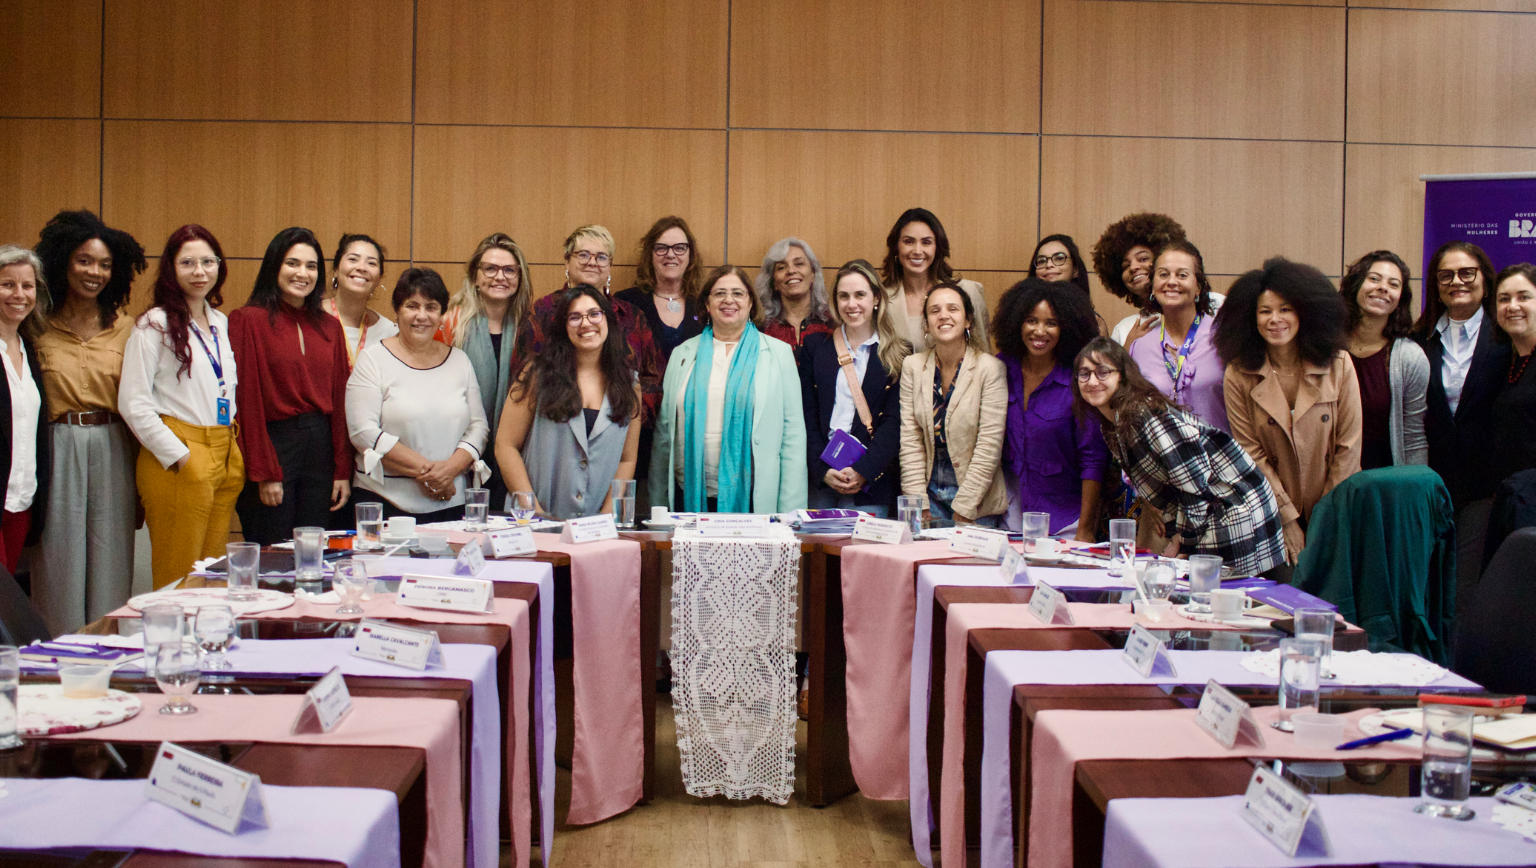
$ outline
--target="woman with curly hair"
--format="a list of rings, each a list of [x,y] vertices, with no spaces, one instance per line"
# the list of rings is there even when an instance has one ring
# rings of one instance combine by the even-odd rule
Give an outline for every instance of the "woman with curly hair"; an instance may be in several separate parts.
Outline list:
[[[1102,482],[1109,456],[1098,425],[1089,423],[1072,412],[1072,362],[1087,343],[1098,335],[1093,311],[1085,293],[1074,292],[1072,284],[1030,278],[1017,284],[1004,296],[993,322],[994,340],[1007,375],[1008,402],[1003,461],[1011,501],[1016,501],[1018,512],[1048,512],[1051,535],[1072,535],[1079,541],[1095,541]]]
[[[1380,250],[1365,254],[1348,268],[1339,287],[1349,315],[1349,348],[1359,380],[1362,409],[1362,470],[1409,464],[1428,464],[1428,448],[1425,433],[1426,398],[1430,373],[1429,362],[1421,347],[1409,337],[1414,316],[1409,266],[1392,251]]]
[[[129,300],[133,279],[147,268],[144,250],[130,234],[107,226],[90,211],[61,211],[42,229],[36,249],[53,312],[36,344],[54,461],[48,515],[42,536],[40,556],[33,560],[32,597],[55,636],[95,620],[127,602],[133,570],[134,529],[138,498],[134,478],[136,444],[117,409],[124,348],[133,329],[133,318],[121,315]]]
[[[1216,348],[1228,366],[1225,377],[1226,408],[1233,435],[1268,477],[1283,521],[1287,560],[1293,564],[1305,544],[1305,527],[1318,500],[1360,468],[1362,420],[1359,382],[1347,346],[1345,303],[1327,278],[1317,268],[1276,257],[1239,278],[1233,286],[1229,302],[1216,325]]]
[[[1198,248],[1181,239],[1164,246],[1156,254],[1151,275],[1151,291],[1144,308],[1157,314],[1148,334],[1137,339],[1133,334],[1125,346],[1145,377],[1176,404],[1186,407],[1206,422],[1222,430],[1229,430],[1223,388],[1224,366],[1213,343],[1215,312],[1212,293]]]
[[[1109,337],[1127,347],[1138,338],[1156,328],[1161,315],[1155,307],[1150,307],[1152,286],[1151,275],[1155,253],[1171,243],[1185,240],[1185,232],[1182,226],[1166,215],[1144,212],[1130,215],[1109,226],[1094,247],[1092,253],[1094,268],[1106,290],[1138,308],[1139,312],[1126,317],[1116,324]],[[1211,292],[1211,310],[1219,308],[1224,297]]]
[[[926,331],[925,303],[929,293],[941,283],[955,283],[967,296],[984,353],[991,351],[987,330],[989,318],[982,285],[975,281],[959,278],[949,264],[950,244],[946,231],[936,215],[924,208],[911,208],[901,214],[893,225],[886,239],[887,250],[881,269],[883,288],[889,302],[893,303],[897,334],[919,351],[923,350]]]

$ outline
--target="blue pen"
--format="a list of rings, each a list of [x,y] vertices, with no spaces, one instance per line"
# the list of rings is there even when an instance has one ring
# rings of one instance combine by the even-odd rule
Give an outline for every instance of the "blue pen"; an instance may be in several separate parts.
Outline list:
[[[1414,730],[1407,728],[1391,731],[1345,743],[1338,746],[1335,750],[1350,750],[1406,738],[1414,734]]]

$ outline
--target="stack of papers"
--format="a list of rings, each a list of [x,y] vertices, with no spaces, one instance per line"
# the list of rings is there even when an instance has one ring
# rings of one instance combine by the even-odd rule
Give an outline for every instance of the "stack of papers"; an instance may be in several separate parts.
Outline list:
[[[869,514],[857,510],[847,509],[830,509],[802,510],[794,511],[791,521],[796,525],[799,532],[838,535],[849,535],[853,533],[856,521],[860,516]]]

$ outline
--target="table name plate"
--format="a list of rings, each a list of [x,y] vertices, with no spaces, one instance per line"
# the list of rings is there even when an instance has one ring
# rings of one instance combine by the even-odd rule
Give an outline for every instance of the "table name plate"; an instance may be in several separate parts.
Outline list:
[[[696,528],[700,535],[706,537],[751,538],[762,538],[770,536],[770,517],[765,514],[700,514],[697,519]]]
[[[442,667],[444,663],[440,640],[436,631],[412,628],[373,619],[362,619],[357,629],[352,655],[358,657],[423,671],[430,666]]]
[[[1029,585],[1028,573],[1023,552],[1010,545],[1006,545],[1003,550],[999,568],[1000,573],[1004,581],[1012,584]]]
[[[492,611],[493,585],[490,581],[477,579],[407,574],[401,578],[396,602],[401,605],[416,608],[475,613],[487,613]]]
[[[1045,624],[1061,624],[1070,626],[1075,623],[1065,597],[1059,590],[1044,582],[1038,582],[1035,587],[1029,606],[1029,612]]]
[[[1316,803],[1280,775],[1260,765],[1251,777],[1240,811],[1244,819],[1282,852],[1294,859],[1304,839],[1308,844],[1306,856],[1328,856],[1331,849],[1322,819],[1316,812]]]
[[[956,527],[948,545],[950,549],[973,557],[995,561],[1001,561],[1004,548],[1009,548],[1007,534],[971,527]]]
[[[307,692],[291,729],[291,734],[329,733],[352,708],[351,697],[339,667],[334,667]]]
[[[1240,736],[1259,748],[1265,745],[1262,733],[1253,718],[1250,706],[1212,678],[1203,692],[1195,721],[1197,725],[1226,749],[1232,750]]]
[[[1155,674],[1173,676],[1177,674],[1167,650],[1165,642],[1154,635],[1143,626],[1137,624],[1132,626],[1123,650],[1122,658],[1144,678]]]
[[[567,520],[561,532],[562,542],[577,544],[618,538],[617,528],[611,512]]]
[[[259,776],[226,765],[169,742],[162,742],[156,752],[156,758],[145,784],[145,797],[166,805],[188,816],[233,835],[246,823],[261,827],[269,825]]]
[[[876,518],[861,515],[855,523],[852,539],[856,541],[863,541],[886,544],[903,544],[912,542],[910,524],[902,521]]]
[[[477,576],[485,569],[486,564],[484,552],[480,545],[466,544],[461,547],[456,558],[454,573],[458,575]]]
[[[483,555],[493,558],[503,558],[535,554],[537,550],[530,527],[522,526],[488,531],[481,535],[481,547]]]

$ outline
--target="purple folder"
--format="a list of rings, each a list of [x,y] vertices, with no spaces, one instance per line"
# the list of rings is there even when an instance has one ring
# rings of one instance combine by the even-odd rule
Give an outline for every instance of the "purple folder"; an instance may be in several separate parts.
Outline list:
[[[863,456],[867,450],[865,446],[845,431],[838,429],[833,431],[827,446],[819,457],[832,469],[841,470],[850,466]]]
[[[1278,584],[1273,587],[1249,590],[1247,596],[1268,604],[1288,614],[1293,614],[1297,608],[1322,608],[1337,612],[1339,606],[1307,593],[1291,585]]]

